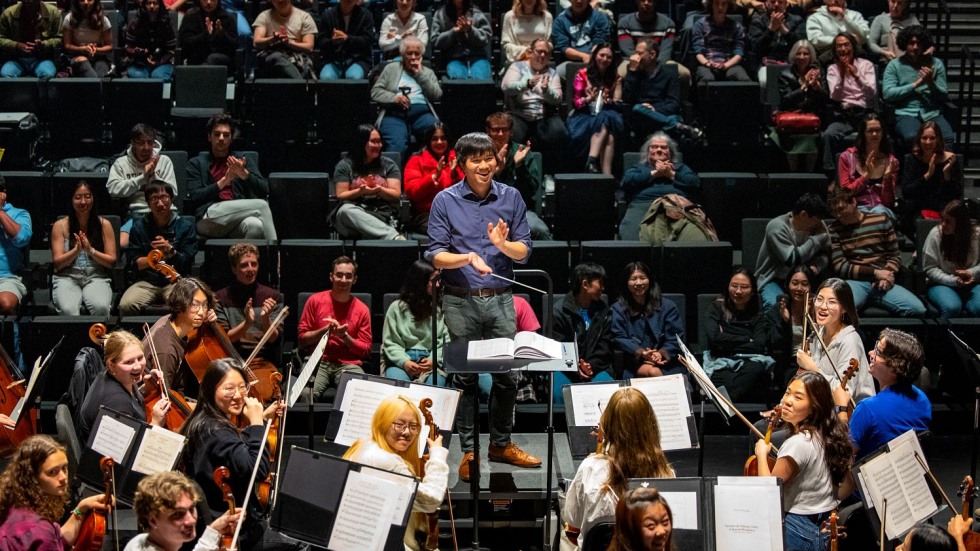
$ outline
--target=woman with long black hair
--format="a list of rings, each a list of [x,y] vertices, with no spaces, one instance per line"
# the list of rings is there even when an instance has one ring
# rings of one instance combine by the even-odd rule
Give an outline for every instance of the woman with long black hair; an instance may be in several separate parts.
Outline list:
[[[411,380],[433,384],[432,361],[430,357],[434,348],[441,358],[443,345],[448,342],[449,336],[441,311],[433,307],[432,296],[440,270],[435,269],[427,260],[417,260],[410,266],[400,292],[399,299],[391,304],[384,317],[381,359],[385,377],[402,380]],[[432,315],[437,317],[437,343],[433,348]],[[439,386],[446,386],[446,374],[440,369],[438,376]]]
[[[340,234],[346,238],[379,239],[395,239],[399,237],[398,230],[389,223],[397,213],[397,204],[401,195],[401,171],[395,162],[381,154],[383,144],[381,134],[374,126],[363,124],[357,127],[348,156],[340,160],[335,168],[336,196],[340,204],[330,215],[330,219]]]
[[[611,174],[617,136],[621,134],[624,128],[622,114],[618,109],[621,104],[622,88],[622,80],[617,74],[613,46],[608,43],[601,43],[593,47],[590,60],[587,67],[580,70],[575,76],[573,101],[574,111],[569,115],[567,124],[569,136],[578,159],[587,154],[586,171],[593,173]]]
[[[612,307],[612,334],[615,344],[625,355],[623,378],[659,376],[684,371],[678,359],[680,350],[677,338],[685,338],[684,325],[677,307],[673,302],[663,297],[659,285],[652,275],[650,268],[644,262],[631,262],[625,267],[626,291]]]
[[[71,196],[71,209],[68,215],[56,221],[52,228],[50,244],[55,272],[52,289],[52,300],[58,314],[79,316],[83,305],[91,316],[108,316],[112,301],[111,272],[117,261],[116,237],[110,222],[98,215],[98,208],[90,185],[82,179],[76,185]]]

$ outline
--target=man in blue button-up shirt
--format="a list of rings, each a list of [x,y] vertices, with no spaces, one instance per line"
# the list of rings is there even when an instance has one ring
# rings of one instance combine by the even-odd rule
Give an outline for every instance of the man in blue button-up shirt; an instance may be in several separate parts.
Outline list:
[[[491,273],[513,279],[513,262],[526,263],[532,249],[525,203],[517,190],[493,180],[496,164],[496,150],[491,139],[484,133],[471,133],[460,138],[455,147],[457,158],[466,178],[437,194],[432,204],[428,228],[429,244],[425,257],[443,272],[445,296],[443,302],[445,321],[452,340],[466,341],[502,337],[513,338],[517,330],[511,288],[502,280],[488,277]],[[521,450],[510,441],[517,384],[517,373],[494,373],[490,414],[490,459],[525,467],[540,466],[541,460]],[[474,454],[473,401],[477,399],[477,374],[455,374],[458,385],[463,391],[457,412],[457,427],[464,456],[459,469],[460,479],[469,480],[469,463]]]
[[[26,294],[27,290],[17,273],[23,268],[23,248],[29,244],[32,236],[32,227],[30,215],[27,211],[16,207],[7,202],[7,194],[4,180],[0,175],[0,226],[3,230],[0,234],[0,315],[16,314],[19,303]]]

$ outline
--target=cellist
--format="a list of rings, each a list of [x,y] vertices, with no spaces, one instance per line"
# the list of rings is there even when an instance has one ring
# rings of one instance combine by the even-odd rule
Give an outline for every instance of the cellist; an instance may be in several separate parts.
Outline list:
[[[195,278],[182,278],[175,283],[167,299],[170,313],[160,318],[151,328],[148,336],[143,339],[144,349],[149,350],[148,338],[152,338],[156,349],[160,365],[154,366],[162,372],[168,388],[179,391],[184,391],[184,372],[181,368],[185,365],[184,359],[188,336],[205,323],[217,320],[213,295],[207,285]]]
[[[35,435],[23,440],[0,479],[0,548],[9,550],[68,551],[77,540],[84,516],[91,510],[105,511],[109,508],[104,494],[88,497],[79,502],[62,526],[56,522],[62,517],[70,492],[67,455],[64,448],[47,435]]]
[[[154,405],[151,419],[147,420],[147,414],[143,396],[139,389],[145,377],[160,376],[159,371],[154,370],[156,374],[145,374],[145,368],[147,363],[142,344],[139,339],[127,331],[118,330],[110,333],[105,340],[104,347],[106,370],[93,381],[87,392],[79,411],[78,435],[82,442],[87,442],[90,432],[98,417],[100,405],[156,426],[160,426],[170,406],[169,400],[162,399]]]
[[[405,475],[419,477],[421,472],[419,452],[417,439],[422,430],[430,430],[423,424],[422,413],[411,399],[402,395],[392,395],[381,401],[372,418],[370,440],[358,439],[342,457],[361,464]],[[433,439],[426,433],[429,450],[429,459],[425,466],[425,474],[418,487],[413,507],[413,512],[404,539],[405,550],[419,551],[421,547],[415,536],[416,530],[422,530],[426,528],[422,513],[431,513],[438,510],[446,493],[449,469],[447,462],[448,450],[442,446],[442,435],[437,433]]]

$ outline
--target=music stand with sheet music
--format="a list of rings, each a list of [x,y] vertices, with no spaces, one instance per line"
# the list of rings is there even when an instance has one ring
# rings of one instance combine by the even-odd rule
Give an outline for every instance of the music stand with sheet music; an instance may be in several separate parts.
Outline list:
[[[977,462],[980,455],[980,355],[950,329],[948,331],[954,350],[962,363],[969,379],[974,387],[974,407],[972,449],[971,460],[971,476],[975,481],[977,477]],[[970,500],[970,510],[973,510],[974,501],[971,495]]]
[[[28,376],[28,380],[25,384],[25,396],[20,399],[9,416],[14,425],[18,423],[25,410],[35,405],[40,404],[41,398],[41,393],[44,387],[51,362],[65,339],[63,335],[43,359],[39,357],[36,362],[34,368]]]
[[[726,425],[729,426],[729,420],[735,413],[717,397],[715,391],[722,393],[729,402],[731,401],[724,387],[718,388],[714,387],[695,356],[688,348],[679,335],[675,335],[681,350],[681,356],[682,362],[691,373],[691,378],[696,381],[700,393],[698,440],[699,446],[698,475],[703,476],[703,456],[706,421],[705,416],[705,396],[716,408]],[[692,372],[696,370],[705,375],[704,380]]]

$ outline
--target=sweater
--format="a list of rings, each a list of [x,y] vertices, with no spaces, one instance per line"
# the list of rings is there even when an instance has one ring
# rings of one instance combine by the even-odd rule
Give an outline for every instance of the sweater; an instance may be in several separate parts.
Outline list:
[[[223,54],[233,61],[236,55],[235,51],[239,42],[237,27],[236,15],[226,11],[219,5],[213,13],[207,14],[198,7],[192,8],[184,14],[178,33],[178,39],[183,59],[190,65],[203,65],[210,54]],[[221,30],[214,29],[213,33],[208,33],[205,18],[220,22]]]
[[[190,160],[187,167],[187,199],[193,205],[195,217],[199,219],[205,217],[209,207],[213,204],[220,201],[220,190],[211,172],[211,166],[214,160],[210,152],[201,152],[198,156]],[[231,185],[232,199],[267,199],[269,194],[269,183],[262,175],[256,162],[250,157],[241,152],[231,150],[230,155],[239,158],[245,158],[245,167],[249,174],[247,180],[235,179]]]
[[[62,537],[60,525],[43,518],[31,509],[17,507],[9,510],[6,518],[0,528],[0,551],[69,551],[73,547]]]
[[[38,17],[38,32],[35,37],[41,41],[41,46],[33,56],[43,59],[53,60],[61,53],[62,41],[62,18],[60,13],[54,5],[42,2]],[[17,42],[21,40],[20,17],[22,3],[18,2],[5,9],[0,16],[0,57],[4,59],[26,57],[17,47]]]
[[[530,80],[535,73],[528,61],[518,61],[510,65],[503,78],[501,86],[504,93],[504,105],[507,112],[530,121],[536,121],[552,115],[562,101],[563,96],[560,78],[554,68],[547,68],[548,80],[548,85],[545,89],[540,82],[531,87]]]
[[[126,28],[125,39],[125,54],[124,65],[128,66],[137,63],[145,63],[148,58],[152,58],[156,65],[172,64],[176,53],[177,39],[167,11],[162,6],[159,8],[162,12],[154,23],[142,12],[138,13],[137,17],[131,20]]]
[[[173,266],[179,274],[190,274],[193,261],[198,249],[198,239],[195,223],[174,213],[165,227],[157,227],[151,215],[136,218],[130,233],[130,241],[125,251],[127,271],[136,280],[147,281],[158,287],[165,287],[170,283],[163,275],[150,268],[141,271],[137,265],[138,258],[146,256],[152,248],[151,244],[156,236],[165,236],[174,248],[174,256],[166,259],[167,263]]]
[[[767,354],[768,336],[767,326],[764,315],[761,310],[751,315],[743,311],[736,311],[730,319],[725,319],[723,300],[719,298],[710,304],[708,312],[707,336],[708,350],[715,357],[730,357],[736,354]]]
[[[449,149],[446,156],[446,166],[437,173],[439,160],[435,158],[429,148],[424,148],[422,152],[411,157],[405,167],[404,174],[404,191],[410,202],[413,214],[427,213],[431,207],[432,200],[438,192],[463,179],[463,172],[459,166],[449,171],[449,166],[456,157],[455,151]],[[437,176],[437,181],[433,182],[432,177]]]
[[[838,178],[841,186],[851,191],[860,206],[867,207],[875,207],[881,204],[893,210],[896,203],[896,183],[899,171],[899,162],[894,156],[889,154],[888,163],[884,176],[878,181],[870,180],[865,176],[861,176],[858,171],[858,165],[859,161],[856,147],[850,147],[841,154],[838,161]]]
[[[465,16],[472,21],[471,28],[463,33],[454,31],[455,21],[450,21],[445,8],[437,10],[433,15],[432,26],[432,45],[445,61],[474,56],[489,60],[491,56],[492,29],[489,18],[478,8],[474,5]]]
[[[381,24],[379,36],[379,46],[388,58],[399,55],[399,50],[403,35],[406,31],[412,29],[413,35],[422,42],[423,53],[427,47],[429,40],[429,32],[428,23],[424,15],[413,11],[406,23],[402,22],[397,12],[390,13],[384,17]],[[389,30],[395,30],[394,36],[389,38]]]
[[[974,226],[970,249],[965,266],[958,266],[942,255],[940,246],[942,234],[940,225],[931,229],[924,242],[923,249],[922,267],[930,283],[958,288],[957,278],[954,274],[955,269],[965,269],[974,277],[975,281],[980,281],[980,227]]]
[[[399,84],[403,70],[402,64],[398,62],[391,62],[384,67],[371,89],[371,100],[380,104],[387,109],[402,110],[396,102],[396,97],[401,94]],[[414,76],[432,110],[431,103],[440,99],[443,94],[437,77],[433,70],[423,65],[421,70]]]
[[[617,25],[617,40],[622,58],[627,59],[634,53],[636,44],[641,38],[651,37],[659,46],[657,59],[665,61],[671,60],[673,56],[672,48],[676,37],[676,30],[673,22],[667,15],[657,12],[654,20],[646,23],[641,22],[638,16],[638,11],[621,16]]]
[[[590,322],[588,329],[573,295],[570,291],[554,306],[553,338],[562,342],[576,342],[578,346],[579,358],[590,365],[594,376],[603,371],[610,371],[612,366],[612,320],[610,307],[602,300],[592,301],[587,309]],[[567,372],[566,374],[572,382],[588,382],[578,372]]]
[[[149,210],[143,192],[143,187],[148,183],[144,177],[144,166],[150,161],[142,162],[137,161],[131,145],[127,150],[125,155],[115,160],[110,169],[106,186],[111,197],[127,200],[130,214],[147,214]],[[162,146],[158,140],[154,145],[152,156],[159,159],[154,170],[154,179],[164,181],[170,188],[175,197],[179,195],[172,162],[166,155],[161,155]]]
[[[894,21],[888,13],[882,13],[875,17],[871,23],[869,33],[868,48],[873,54],[882,55],[883,51],[889,48],[890,44],[894,44],[894,49],[898,51],[898,46],[894,42],[898,32],[905,28],[912,26],[920,25],[919,20],[913,15],[909,14],[903,19]]]
[[[533,39],[542,38],[549,41],[552,32],[553,18],[552,14],[546,10],[542,15],[516,15],[513,10],[509,10],[504,15],[501,27],[501,48],[503,52],[505,64],[520,60],[524,55]]]
[[[668,116],[679,115],[681,106],[679,96],[679,78],[676,70],[665,68],[663,64],[658,63],[649,73],[641,70],[628,71],[622,85],[622,102],[630,106],[646,103],[651,104],[657,112]]]
[[[860,213],[861,221],[847,226],[836,220],[830,225],[833,269],[841,278],[862,281],[875,281],[874,270],[879,269],[886,269],[897,273],[900,268],[900,254],[895,230],[886,214]]]
[[[403,368],[406,362],[411,359],[405,350],[418,349],[432,352],[432,320],[429,318],[420,323],[415,320],[406,302],[397,299],[389,307],[384,318],[382,340],[382,363],[386,366],[390,365]],[[438,344],[436,351],[439,358],[443,358],[442,349],[449,340],[448,330],[440,312],[437,316],[437,340]]]
[[[355,4],[351,14],[345,18],[340,12],[339,6],[334,6],[327,9],[321,20],[319,35],[319,46],[323,64],[334,63],[343,65],[358,64],[367,71],[371,66],[371,47],[375,40],[375,28],[372,16],[369,10],[360,4]],[[332,39],[334,29],[343,31],[347,34],[347,38],[339,43],[335,43]]]
[[[694,25],[692,30],[693,46],[693,53],[705,56],[709,61],[717,63],[724,63],[736,56],[745,57],[745,35],[743,26],[735,20],[726,17],[722,24],[716,25],[713,21],[711,16],[706,16],[697,21]]]
[[[559,60],[566,60],[565,50],[570,48],[582,53],[591,54],[592,47],[597,44],[610,42],[612,37],[612,30],[609,16],[589,6],[583,14],[576,16],[570,8],[563,11],[554,19],[552,26],[552,43]]]
[[[858,361],[859,367],[847,387],[851,395],[856,403],[875,394],[874,381],[869,369],[868,355],[865,351],[862,338],[853,325],[844,325],[829,343],[823,333],[823,328],[819,330],[830,354],[824,352],[822,345],[812,336],[810,345],[811,357],[830,384],[831,388],[837,388],[840,384],[838,374],[842,377],[849,366],[850,360],[854,359]]]
[[[757,257],[756,274],[759,289],[770,282],[775,282],[782,286],[791,269],[799,265],[817,265],[819,272],[829,264],[830,238],[826,226],[822,224],[823,233],[810,234],[796,230],[792,224],[792,212],[775,217],[767,223],[765,236]]]
[[[953,163],[949,180],[945,179],[942,169],[937,166],[929,180],[925,178],[928,168],[928,162],[923,162],[917,155],[909,154],[905,156],[902,176],[900,184],[903,198],[913,212],[917,213],[922,210],[942,211],[946,204],[955,199],[962,199],[964,191],[963,163],[957,160]]]
[[[940,107],[946,101],[948,93],[946,71],[944,64],[937,58],[927,58],[924,65],[932,68],[934,81],[932,85],[924,84],[916,88],[914,84],[918,78],[920,65],[912,65],[904,55],[889,62],[885,69],[882,79],[882,96],[884,101],[894,106],[896,116],[914,117],[926,121],[941,115]]]
[[[368,307],[360,300],[353,296],[346,302],[335,301],[330,290],[313,294],[305,304],[298,326],[298,335],[301,336],[308,332],[316,330],[326,325],[325,318],[332,318],[342,325],[348,324],[347,332],[353,339],[349,346],[342,337],[332,333],[320,361],[349,365],[361,365],[370,353],[372,340],[371,317]]]
[[[829,63],[833,56],[833,41],[837,34],[843,32],[855,35],[859,45],[863,45],[867,42],[869,33],[869,25],[862,15],[855,10],[845,9],[844,18],[840,19],[829,13],[826,6],[821,6],[806,19],[806,32],[807,38],[817,51],[820,62],[825,64]],[[855,57],[860,52],[855,51]]]
[[[748,40],[756,60],[760,64],[767,59],[783,63],[793,62],[787,58],[792,47],[798,40],[805,38],[805,29],[803,17],[786,11],[784,22],[788,32],[774,32],[769,29],[771,18],[769,13],[760,11],[753,15],[749,27]]]
[[[218,323],[227,331],[245,321],[244,307],[251,298],[252,307],[255,314],[253,322],[235,344],[235,347],[243,358],[247,358],[261,339],[268,328],[264,326],[261,314],[262,303],[270,297],[277,303],[270,313],[270,320],[274,320],[284,308],[284,297],[282,293],[270,287],[257,283],[247,286],[240,283],[236,280],[229,286],[215,293],[216,302],[215,311]],[[272,348],[277,339],[268,341],[265,345],[266,349]]]
[[[700,193],[700,181],[698,175],[685,164],[678,162],[674,164],[675,174],[673,181],[663,177],[656,177],[652,175],[653,167],[645,161],[629,168],[624,175],[620,186],[627,201],[640,200],[653,200],[668,194],[675,193],[695,200]]]

